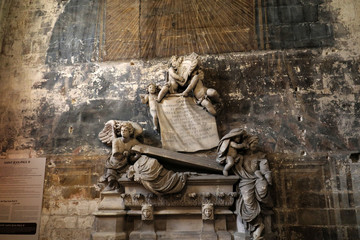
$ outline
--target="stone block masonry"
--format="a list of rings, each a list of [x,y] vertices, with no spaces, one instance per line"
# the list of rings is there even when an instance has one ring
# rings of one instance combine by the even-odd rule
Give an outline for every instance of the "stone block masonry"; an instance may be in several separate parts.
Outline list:
[[[355,199],[353,195],[354,191],[352,185],[353,182],[351,178],[357,172],[351,169],[352,163],[348,155],[336,154],[337,155],[318,156],[315,160],[310,157],[306,157],[299,159],[289,159],[285,156],[273,155],[272,162],[275,169],[275,192],[276,198],[275,211],[275,215],[281,223],[278,227],[281,236],[296,236],[296,239],[306,238],[307,239],[356,239],[358,227]],[[282,159],[281,163],[276,159]]]
[[[267,29],[268,43],[270,49],[281,49],[319,47],[332,46],[334,43],[334,38],[332,22],[326,21],[327,20],[324,14],[320,13],[319,9],[325,7],[324,1],[311,1],[307,2],[301,1],[266,1],[261,7],[263,12],[267,15],[266,22],[263,28]]]
[[[103,168],[103,160],[104,156],[81,157],[67,156],[62,155],[58,156],[48,156],[47,163],[45,180],[43,209],[41,231],[40,239],[89,239],[92,230],[94,219],[93,213],[97,210],[99,199],[99,192],[95,190],[95,185]],[[97,160],[99,164],[94,164]]]

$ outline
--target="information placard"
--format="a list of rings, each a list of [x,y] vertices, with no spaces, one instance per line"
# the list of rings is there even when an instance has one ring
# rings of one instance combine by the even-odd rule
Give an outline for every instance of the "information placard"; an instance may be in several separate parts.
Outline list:
[[[43,190],[46,158],[29,158],[27,159],[0,159],[0,240],[37,240],[39,237],[40,219],[42,206]]]

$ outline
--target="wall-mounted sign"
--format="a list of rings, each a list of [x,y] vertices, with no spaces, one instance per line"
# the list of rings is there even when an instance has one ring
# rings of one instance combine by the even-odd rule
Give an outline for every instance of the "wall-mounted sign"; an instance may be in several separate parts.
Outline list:
[[[28,159],[0,159],[0,240],[34,240],[39,238],[40,220],[42,205],[45,166],[46,158],[30,158]]]

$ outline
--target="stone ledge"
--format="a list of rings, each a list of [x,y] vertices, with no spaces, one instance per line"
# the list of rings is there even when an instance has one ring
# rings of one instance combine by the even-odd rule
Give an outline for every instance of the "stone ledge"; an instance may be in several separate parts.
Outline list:
[[[106,232],[95,232],[97,233],[92,233],[92,240],[125,240],[126,238],[126,233],[122,232],[123,233]]]
[[[154,211],[153,215],[201,215],[202,213],[200,208],[198,209],[181,209],[171,208],[173,209],[160,210]],[[215,215],[230,215],[234,214],[234,212],[226,209],[215,209]],[[128,212],[127,210],[127,215],[135,216],[140,215],[141,215],[141,210],[129,210]]]
[[[98,211],[93,213],[93,215],[97,216],[98,217],[103,217],[112,216],[110,217],[117,216],[123,216],[127,214],[127,211],[123,210],[118,211],[112,210],[110,211]]]

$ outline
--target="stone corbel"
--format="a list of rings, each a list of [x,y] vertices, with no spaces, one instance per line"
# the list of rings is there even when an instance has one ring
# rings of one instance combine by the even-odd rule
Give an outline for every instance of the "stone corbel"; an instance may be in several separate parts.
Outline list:
[[[218,239],[217,235],[215,231],[214,216],[215,214],[214,209],[214,205],[211,203],[204,203],[206,204],[202,204],[202,217],[203,223],[201,235],[201,239],[213,240],[217,240]],[[211,197],[211,194],[209,194],[210,196],[208,197]]]
[[[154,218],[154,213],[152,205],[148,204],[144,204],[142,207],[141,212],[141,218],[143,221],[147,221],[155,219]]]

